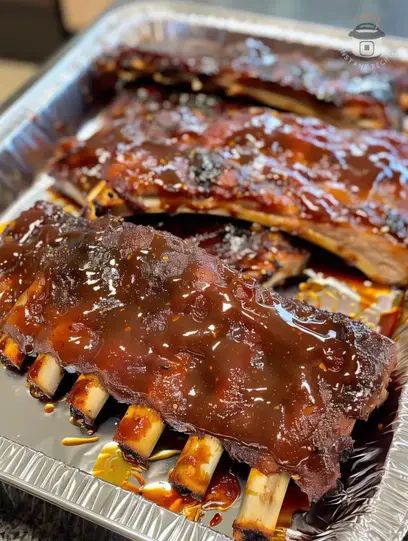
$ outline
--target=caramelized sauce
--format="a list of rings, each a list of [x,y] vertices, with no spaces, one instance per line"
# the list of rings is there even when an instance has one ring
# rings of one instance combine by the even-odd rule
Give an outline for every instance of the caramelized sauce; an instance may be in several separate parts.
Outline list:
[[[307,251],[296,246],[295,242],[279,232],[266,227],[220,216],[208,215],[195,215],[193,221],[190,214],[166,215],[144,214],[133,217],[133,221],[139,224],[152,226],[192,241],[209,253],[219,257],[226,264],[260,283],[264,284],[274,278],[274,285],[289,277],[298,275],[304,267],[309,255]],[[281,278],[277,275],[279,271]]]
[[[152,103],[145,102],[143,98],[122,98],[127,104],[113,124],[108,114],[103,128],[86,143],[72,141],[67,150],[61,149],[52,172],[56,177],[77,183],[85,193],[83,182],[97,183],[103,180],[130,205],[138,209],[153,198],[158,196],[161,210],[172,212],[185,208],[203,211],[234,211],[234,206],[283,217],[289,220],[298,219],[293,228],[302,235],[301,224],[307,222],[319,232],[318,225],[323,223],[336,224],[341,228],[348,222],[367,228],[371,234],[386,238],[391,235],[402,244],[408,235],[405,201],[407,194],[404,172],[404,157],[407,153],[407,140],[400,133],[369,130],[339,130],[314,118],[305,118],[288,114],[277,114],[267,108],[217,103],[204,113],[199,107],[186,105],[182,98],[170,100],[154,93]]]
[[[62,439],[61,441],[62,445],[67,446],[75,446],[93,443],[95,443],[100,440],[98,436],[94,436],[92,437],[67,437]]]
[[[36,273],[41,266],[41,260],[51,248],[59,245],[70,236],[74,234],[75,227],[83,222],[63,212],[62,209],[49,203],[39,202],[30,209],[24,212],[4,229],[0,242],[0,321],[6,315],[26,289],[30,286]]]
[[[354,419],[367,414],[375,405],[383,389],[385,368],[392,360],[392,345],[386,340],[338,314],[329,314],[256,287],[194,245],[165,233],[108,218],[102,218],[91,223],[74,245],[54,250],[52,260],[37,278],[42,287],[29,292],[26,305],[13,308],[7,319],[6,330],[17,338],[24,335],[24,344],[33,343],[36,351],[49,351],[65,366],[73,367],[79,372],[91,372],[100,377],[107,391],[121,402],[136,403],[142,401],[160,414],[165,421],[180,430],[192,426],[225,440],[224,445],[234,445],[234,455],[268,473],[280,462],[290,474],[299,474],[299,483],[314,495],[319,495],[333,485],[338,473],[338,445],[345,445]],[[324,441],[318,442],[315,434],[324,434]],[[311,407],[314,411],[309,415],[302,414]],[[297,430],[300,422],[305,430]]]
[[[195,47],[193,43],[186,45],[184,38],[173,43],[171,52],[160,46],[127,47],[123,46],[103,56],[96,61],[93,72],[93,91],[104,95],[113,93],[119,80],[126,84],[136,79],[150,79],[164,85],[189,85],[192,91],[216,91],[228,96],[235,95],[243,96],[263,102],[278,108],[291,110],[299,114],[328,117],[331,122],[354,127],[359,124],[368,127],[386,127],[394,124],[398,116],[395,111],[401,98],[399,81],[404,87],[405,63],[394,61],[382,67],[380,72],[369,70],[362,73],[357,63],[345,63],[337,50],[302,44],[301,51],[296,44],[276,39],[238,38],[227,44],[211,42],[210,50]]]

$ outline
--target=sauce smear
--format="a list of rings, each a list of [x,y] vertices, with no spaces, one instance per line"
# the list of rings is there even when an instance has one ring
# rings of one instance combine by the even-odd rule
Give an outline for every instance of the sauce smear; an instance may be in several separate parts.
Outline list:
[[[67,446],[74,446],[87,444],[94,443],[100,440],[98,436],[93,436],[95,437],[88,437],[90,438],[82,437],[67,437],[62,439],[61,441],[62,445]]]

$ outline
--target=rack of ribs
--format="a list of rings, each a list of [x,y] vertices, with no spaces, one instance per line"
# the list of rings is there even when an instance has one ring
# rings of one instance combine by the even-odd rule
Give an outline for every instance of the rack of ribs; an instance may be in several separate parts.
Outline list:
[[[97,60],[93,69],[93,95],[109,94],[133,81],[153,81],[162,85],[182,85],[190,91],[217,92],[226,96],[238,96],[285,111],[307,116],[314,116],[341,127],[383,128],[388,127],[400,127],[403,119],[403,111],[408,109],[406,65],[394,60],[387,62],[377,70],[362,71],[357,63],[347,63],[339,51],[275,40],[244,39],[238,38],[227,44],[215,42],[173,42],[170,52],[167,41],[163,47],[145,45],[141,47],[120,46],[116,51],[107,53]]]
[[[275,112],[270,109],[218,102],[207,97],[211,105],[205,108],[192,104],[186,94],[167,99],[155,90],[140,89],[135,97],[125,93],[113,106],[115,117],[109,112],[102,122],[102,126],[89,140],[81,141],[71,138],[62,143],[50,166],[50,173],[56,180],[56,187],[83,203],[92,201],[98,211],[105,210],[126,215],[139,211],[158,212],[196,212],[228,215],[282,230],[301,237],[339,255],[377,282],[399,285],[408,283],[408,221],[407,212],[408,140],[405,135],[391,130],[341,130],[316,119]],[[139,97],[149,94],[148,104]]]
[[[24,303],[26,290],[31,284],[36,273],[41,267],[42,262],[53,249],[62,243],[67,244],[74,241],[81,228],[86,227],[87,221],[72,216],[64,212],[60,207],[44,202],[39,202],[8,225],[2,235],[0,245],[0,323],[15,304]],[[21,368],[24,356],[7,336],[1,336],[0,341],[0,357],[2,361],[17,368]]]
[[[247,277],[251,277],[264,287],[280,286],[291,278],[300,276],[309,259],[309,252],[297,244],[294,239],[276,230],[255,224],[237,220],[226,217],[200,214],[192,218],[191,214],[164,215],[160,214],[134,215],[133,221],[141,225],[150,225],[154,228],[169,232],[181,238],[190,240],[211,254],[219,257],[222,261]]]
[[[383,399],[395,358],[394,346],[391,341],[340,314],[331,314],[260,288],[190,241],[148,227],[131,224],[112,217],[104,217],[91,222],[76,235],[75,243],[64,242],[52,249],[28,288],[23,302],[17,303],[3,320],[2,330],[17,343],[21,351],[51,356],[61,367],[84,375],[95,374],[108,393],[121,402],[147,406],[159,414],[163,421],[179,431],[214,436],[232,456],[256,468],[264,475],[284,472],[292,477],[311,498],[320,496],[334,485],[339,473],[339,461],[342,451],[352,445],[350,434],[356,419],[365,419]]]

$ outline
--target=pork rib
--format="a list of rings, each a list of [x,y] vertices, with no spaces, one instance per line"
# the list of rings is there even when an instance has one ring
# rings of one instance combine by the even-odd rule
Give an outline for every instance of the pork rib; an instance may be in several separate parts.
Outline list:
[[[4,329],[22,348],[50,354],[64,367],[97,375],[107,391],[119,401],[150,406],[176,429],[190,433],[206,433],[218,437],[231,455],[266,473],[285,471],[294,476],[310,497],[318,497],[334,485],[339,473],[339,460],[342,450],[351,446],[350,432],[356,418],[366,418],[383,397],[395,359],[394,347],[391,341],[340,314],[331,314],[258,288],[192,242],[181,240],[171,234],[105,217],[90,223],[74,244],[56,247],[28,290],[25,305],[15,306],[6,318]]]
[[[26,290],[31,284],[37,271],[41,268],[42,262],[49,254],[52,249],[62,243],[75,242],[75,236],[80,229],[86,226],[86,221],[67,214],[60,207],[44,202],[39,202],[22,214],[8,225],[0,238],[0,324],[14,305],[18,302],[23,302],[24,294]],[[7,335],[0,335],[0,360],[4,363],[19,369],[24,361],[24,355]]]
[[[370,128],[399,127],[403,117],[401,109],[406,108],[408,83],[405,64],[394,61],[385,62],[378,69],[362,71],[358,63],[348,62],[339,51],[275,40],[244,39],[239,38],[226,45],[222,42],[186,43],[183,37],[183,43],[173,42],[170,52],[167,41],[163,47],[132,47],[122,46],[98,59],[94,66],[93,83],[93,92],[97,95],[112,91],[123,85],[136,80],[152,80],[163,85],[184,85],[191,91],[221,92],[228,96],[243,96],[269,106],[307,116],[315,116],[342,127],[359,127]]]
[[[169,232],[181,238],[190,240],[211,254],[219,257],[223,262],[246,276],[254,279],[265,287],[277,286],[283,284],[287,279],[299,276],[305,267],[310,255],[307,250],[299,246],[291,239],[278,231],[258,225],[219,216],[199,214],[194,217],[190,214],[166,215],[147,214],[133,216],[133,222],[142,225],[150,225],[157,229]]]
[[[139,210],[155,212],[180,212],[187,211],[225,214],[270,226],[298,235],[341,256],[376,281],[391,284],[406,284],[408,280],[408,138],[394,131],[374,130],[340,130],[315,119],[275,113],[269,109],[225,104],[208,114],[188,105],[155,102],[155,110],[141,112],[136,125],[130,112],[121,113],[114,123],[107,119],[103,127],[88,141],[69,140],[61,146],[49,169],[60,187],[68,184],[85,202],[88,192],[102,182],[110,193],[97,204],[110,208],[110,201],[117,201],[125,215]]]

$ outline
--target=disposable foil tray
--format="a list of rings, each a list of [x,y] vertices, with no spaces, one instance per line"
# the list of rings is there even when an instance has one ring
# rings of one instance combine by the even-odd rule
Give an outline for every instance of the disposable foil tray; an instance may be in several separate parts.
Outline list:
[[[252,15],[218,8],[175,2],[142,2],[126,4],[109,12],[84,34],[72,41],[44,71],[42,76],[0,116],[0,222],[7,221],[36,200],[47,197],[46,190],[51,181],[42,171],[60,136],[87,130],[92,116],[87,95],[90,63],[104,50],[112,48],[119,43],[165,43],[169,51],[175,41],[184,40],[186,45],[199,42],[203,50],[215,42],[226,43],[238,34],[246,36],[272,37],[302,44],[329,45],[340,50],[348,47],[347,31],[264,16]],[[61,438],[78,435],[78,428],[68,423],[69,412],[65,402],[59,402],[53,415],[44,415],[42,404],[31,397],[24,384],[24,378],[5,369],[0,371],[0,480],[41,498],[131,539],[162,541],[219,541],[228,539],[232,531],[232,522],[239,506],[239,501],[226,513],[220,525],[214,528],[207,526],[212,515],[207,513],[202,523],[195,523],[149,502],[134,494],[96,478],[90,474],[95,460],[103,445],[110,441],[115,427],[115,418],[108,418],[98,430],[100,441],[90,446],[66,447],[61,445]],[[342,481],[336,494],[317,503],[308,514],[296,516],[286,534],[286,539],[391,540],[402,539],[408,520],[408,388],[405,383],[408,370],[408,325],[402,321],[396,336],[398,344],[398,373],[386,403],[371,420],[344,469]],[[148,481],[164,479],[176,459],[154,462],[148,473]],[[402,59],[408,59],[408,45],[404,40],[388,40],[389,53]],[[5,490],[11,495],[14,488]],[[92,540],[89,531],[86,538]]]

